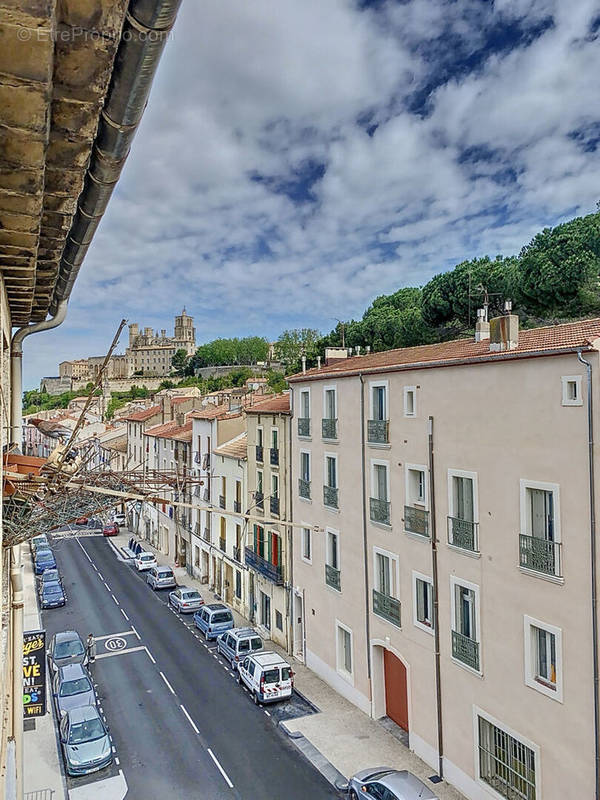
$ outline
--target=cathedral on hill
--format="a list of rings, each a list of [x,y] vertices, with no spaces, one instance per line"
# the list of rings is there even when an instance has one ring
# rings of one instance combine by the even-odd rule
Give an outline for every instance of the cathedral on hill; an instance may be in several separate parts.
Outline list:
[[[196,352],[195,331],[192,317],[187,314],[185,307],[180,315],[175,317],[174,337],[167,337],[167,332],[165,328],[158,332],[147,326],[141,333],[138,323],[129,324],[129,343],[125,353],[127,364],[127,372],[129,377],[140,375],[149,376],[167,376],[172,370],[171,360],[174,354],[181,349],[185,350],[189,357]]]

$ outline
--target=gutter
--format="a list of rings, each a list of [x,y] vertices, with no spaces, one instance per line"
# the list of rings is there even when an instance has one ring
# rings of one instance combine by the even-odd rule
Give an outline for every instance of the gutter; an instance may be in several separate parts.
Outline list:
[[[595,800],[600,800],[600,697],[599,678],[600,672],[598,638],[597,580],[596,530],[594,455],[593,407],[592,386],[592,364],[583,358],[581,348],[577,352],[578,361],[586,367],[587,375],[587,411],[588,433],[588,463],[589,485],[590,521],[591,592],[592,628],[593,678],[593,692],[595,775]]]
[[[130,0],[114,64],[112,76],[101,115],[88,169],[60,263],[58,276],[50,306],[50,313],[55,315],[61,301],[68,300],[82,263],[108,204],[128,155],[148,100],[153,79],[163,50],[174,24],[181,0]]]

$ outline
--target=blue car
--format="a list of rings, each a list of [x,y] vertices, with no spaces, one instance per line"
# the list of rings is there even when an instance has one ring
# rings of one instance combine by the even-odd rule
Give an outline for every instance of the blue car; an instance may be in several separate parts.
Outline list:
[[[56,569],[57,565],[53,553],[50,549],[43,549],[36,553],[34,564],[34,571],[36,575],[41,575],[46,569]]]
[[[234,621],[232,613],[224,604],[221,603],[205,604],[200,610],[195,613],[193,619],[197,628],[203,632],[207,640],[215,639],[222,633],[234,627]]]
[[[43,584],[40,594],[40,604],[43,609],[64,606],[66,602],[66,598],[61,583],[56,581],[52,582],[47,582]]]

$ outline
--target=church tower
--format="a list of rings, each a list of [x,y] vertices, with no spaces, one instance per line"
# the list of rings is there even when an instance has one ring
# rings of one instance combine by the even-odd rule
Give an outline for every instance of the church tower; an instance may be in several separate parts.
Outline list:
[[[191,354],[195,351],[195,329],[193,326],[193,318],[186,313],[186,309],[184,308],[181,315],[175,317],[174,338],[178,345],[184,348]]]

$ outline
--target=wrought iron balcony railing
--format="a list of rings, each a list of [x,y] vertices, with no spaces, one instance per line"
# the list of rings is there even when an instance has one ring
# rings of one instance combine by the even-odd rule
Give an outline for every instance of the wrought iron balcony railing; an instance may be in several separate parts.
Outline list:
[[[325,505],[336,509],[339,507],[338,502],[338,488],[325,485],[323,487],[323,501]]]
[[[368,420],[367,427],[367,437],[369,443],[385,444],[389,442],[389,424],[388,420]]]
[[[322,418],[322,438],[325,439],[334,440],[338,438],[337,433],[337,424],[338,420],[333,418]]]
[[[390,518],[391,504],[388,500],[383,500],[371,497],[370,500],[370,517],[371,521],[383,524],[390,525]]]
[[[277,448],[270,448],[270,464],[273,466],[278,466],[279,464],[279,449]]]
[[[311,427],[310,422],[311,422],[310,418],[301,418],[301,416],[298,420],[298,435],[302,437],[310,437],[310,431]]]
[[[325,566],[325,581],[327,585],[337,590],[337,591],[341,591],[341,575],[340,570],[327,564]]]
[[[264,450],[263,446],[259,445],[256,445],[256,461],[262,463],[264,460]]]
[[[400,627],[400,612],[401,608],[399,600],[390,596],[373,589],[373,610],[375,614]]]
[[[452,656],[456,659],[462,662],[473,669],[479,671],[480,667],[479,650],[479,643],[473,639],[453,630],[452,633]]]
[[[246,546],[245,551],[245,562],[250,567],[266,577],[266,578],[279,585],[283,583],[282,571],[282,567],[266,560],[252,549]]]
[[[423,509],[410,506],[404,506],[404,525],[405,531],[423,536],[424,537],[429,537],[429,512]]]
[[[278,497],[270,496],[270,514],[279,516],[280,512],[280,501]]]
[[[471,521],[449,516],[447,519],[448,531],[448,542],[449,544],[471,552],[479,552],[478,533],[478,523]]]
[[[519,534],[519,543],[520,566],[527,569],[540,573],[557,577],[562,577],[561,549],[561,543],[537,537],[521,534]]]
[[[310,481],[299,478],[299,493],[300,497],[302,497],[306,499],[310,499],[311,495],[311,486]]]

